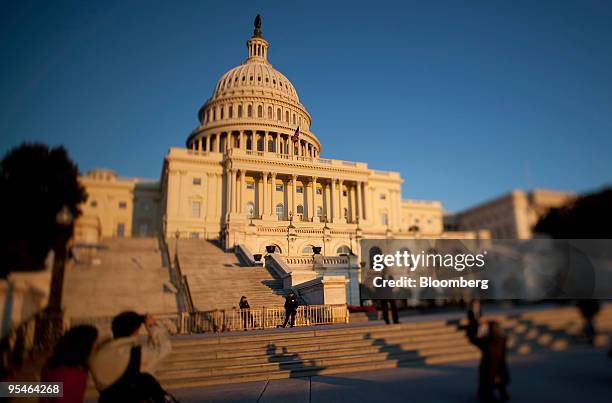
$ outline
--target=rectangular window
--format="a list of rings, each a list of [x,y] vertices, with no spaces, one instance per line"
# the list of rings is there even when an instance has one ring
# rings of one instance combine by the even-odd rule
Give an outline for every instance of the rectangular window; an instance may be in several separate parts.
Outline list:
[[[127,207],[127,202],[123,201],[120,201],[119,204],[119,208],[122,209],[126,209]]]
[[[296,193],[303,193],[303,188],[302,186],[298,186],[296,189]]]
[[[276,191],[282,192],[283,190],[283,185],[281,184],[277,184],[276,187]]]
[[[192,217],[195,218],[199,218],[200,216],[201,203],[198,201],[193,201],[192,204]]]
[[[197,186],[201,185],[201,178],[197,177],[194,177],[193,180],[193,185],[197,185]]]
[[[123,223],[118,223],[117,226],[117,236],[120,237],[124,237],[125,233],[125,224]]]
[[[255,188],[255,184],[252,182],[247,182],[246,184],[246,188],[249,189],[253,189]]]

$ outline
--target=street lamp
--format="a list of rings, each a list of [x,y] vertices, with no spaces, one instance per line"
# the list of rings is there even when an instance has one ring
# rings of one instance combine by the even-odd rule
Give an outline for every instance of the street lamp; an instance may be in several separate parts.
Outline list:
[[[290,256],[290,244],[296,240],[297,236],[295,229],[296,228],[293,224],[293,213],[289,213],[289,224],[287,228],[287,256]]]
[[[330,237],[329,233],[330,229],[328,226],[327,218],[326,215],[324,220],[323,235],[322,239],[323,243],[323,251],[324,251],[323,255],[326,256],[327,256],[326,251],[326,243],[329,242],[330,238]]]
[[[67,250],[67,245],[72,234],[72,225],[75,217],[65,204],[60,211],[56,215],[56,231],[54,247],[54,256],[49,299],[47,310],[51,316],[48,323],[49,334],[51,341],[55,336],[59,337],[62,333],[63,323],[61,316],[62,311],[61,307]]]

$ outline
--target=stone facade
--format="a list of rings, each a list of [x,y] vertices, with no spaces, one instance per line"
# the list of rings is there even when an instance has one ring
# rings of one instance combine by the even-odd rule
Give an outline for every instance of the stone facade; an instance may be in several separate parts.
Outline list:
[[[531,191],[514,190],[510,193],[478,205],[458,213],[453,217],[447,219],[450,225],[449,229],[467,230],[486,229],[490,231],[493,238],[518,239],[530,239],[533,235],[533,228],[540,218],[552,208],[561,206],[568,203],[576,197],[575,193],[557,191],[541,189],[535,189]]]
[[[310,129],[312,120],[291,82],[268,62],[268,42],[258,34],[247,41],[247,60],[220,77],[212,95],[198,111],[199,124],[187,137],[185,148],[171,148],[165,157],[160,182],[146,182],[134,179],[121,179],[109,171],[94,171],[81,179],[89,194],[88,203],[82,207],[86,217],[93,216],[99,219],[101,237],[151,235],[159,232],[166,237],[220,239],[227,249],[239,244],[245,245],[254,253],[265,253],[266,246],[275,245],[278,253],[287,256],[312,255],[312,247],[320,246],[324,255],[359,253],[359,239],[366,238],[443,236],[442,203],[435,201],[401,200],[401,187],[403,180],[398,172],[371,169],[367,163],[321,158],[322,143]],[[475,234],[455,234],[471,237]]]

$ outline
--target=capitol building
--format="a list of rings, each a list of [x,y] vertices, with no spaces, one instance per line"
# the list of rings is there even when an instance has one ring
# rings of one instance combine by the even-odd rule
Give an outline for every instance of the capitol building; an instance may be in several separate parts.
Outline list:
[[[198,111],[198,126],[187,136],[185,147],[172,147],[164,158],[160,181],[119,177],[111,170],[93,170],[81,178],[89,196],[77,229],[77,238],[94,242],[103,237],[142,237],[161,235],[166,239],[199,239],[216,240],[227,251],[240,247],[250,255],[264,254],[272,248],[281,257],[313,256],[313,248],[320,249],[323,256],[355,256],[362,260],[359,244],[360,239],[396,239],[420,237],[478,237],[478,231],[443,233],[443,208],[439,201],[404,200],[401,193],[402,178],[398,172],[371,169],[368,163],[324,158],[324,144],[312,130],[312,117],[302,103],[293,84],[269,62],[269,43],[263,36],[259,17],[252,36],[246,42],[247,52],[245,61],[221,75],[211,96]]]

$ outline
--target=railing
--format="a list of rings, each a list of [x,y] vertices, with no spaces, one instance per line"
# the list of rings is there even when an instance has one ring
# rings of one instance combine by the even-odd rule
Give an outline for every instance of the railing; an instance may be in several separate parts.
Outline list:
[[[250,266],[261,266],[261,263],[256,262],[253,255],[247,246],[243,244],[237,244],[234,249],[236,254],[239,258],[241,260],[247,265]]]
[[[179,299],[181,305],[179,308],[181,311],[194,312],[194,306],[187,278],[186,276],[182,274],[178,257],[178,250],[175,250],[174,260],[171,258],[168,246],[164,237],[160,237],[159,242],[165,256],[166,261],[170,267],[171,279],[178,291]]]
[[[283,324],[285,317],[285,309],[279,306],[244,309],[221,310],[202,312],[197,312],[192,315],[190,326],[193,333],[234,331],[246,329],[264,329],[275,328]],[[299,307],[295,318],[295,326],[307,326],[333,324],[348,323],[349,315],[347,305],[307,305]]]
[[[275,328],[283,323],[285,316],[285,309],[281,306],[273,306],[271,307],[257,307],[249,309],[236,309],[188,312],[164,314],[153,314],[154,318],[166,328],[170,334],[185,334],[232,331],[247,329],[264,329]],[[298,307],[294,326],[306,326],[347,323],[349,318],[348,308],[344,303],[337,305],[305,305]],[[72,318],[69,326],[84,325],[97,326],[102,336],[109,336],[111,332],[111,325],[112,317],[93,317],[89,318]]]

